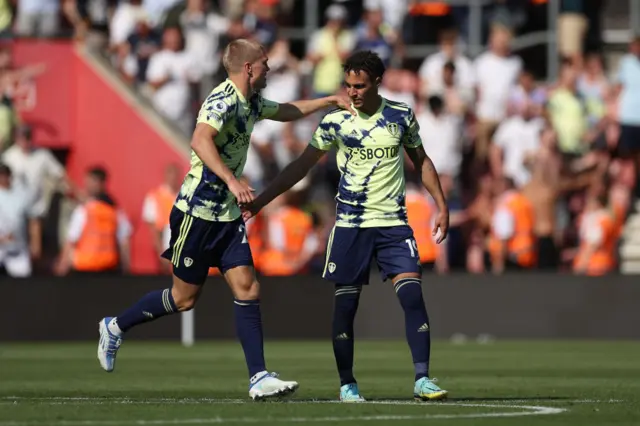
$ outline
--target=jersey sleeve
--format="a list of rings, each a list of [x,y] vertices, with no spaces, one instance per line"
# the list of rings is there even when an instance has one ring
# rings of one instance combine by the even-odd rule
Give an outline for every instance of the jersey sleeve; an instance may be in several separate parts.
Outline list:
[[[331,115],[327,114],[319,124],[310,141],[310,145],[322,151],[329,151],[335,143],[337,138],[336,129],[340,126]]]
[[[279,108],[279,103],[274,101],[269,100],[262,97],[259,98],[259,113],[258,120],[268,119],[274,116],[278,112]]]
[[[415,148],[422,145],[422,141],[419,133],[420,127],[414,114],[411,109],[407,118],[407,129],[404,134],[402,138],[402,143],[405,147],[410,148]]]
[[[197,122],[207,124],[220,132],[223,126],[232,119],[236,109],[236,102],[235,98],[231,96],[223,97],[217,96],[213,92],[205,101],[202,105],[198,115]]]

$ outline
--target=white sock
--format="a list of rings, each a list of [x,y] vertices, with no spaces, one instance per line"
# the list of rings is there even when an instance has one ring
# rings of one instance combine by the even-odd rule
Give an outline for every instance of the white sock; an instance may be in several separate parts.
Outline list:
[[[110,332],[119,337],[122,336],[123,332],[122,331],[119,327],[117,323],[117,318],[113,318],[108,324],[107,327]]]

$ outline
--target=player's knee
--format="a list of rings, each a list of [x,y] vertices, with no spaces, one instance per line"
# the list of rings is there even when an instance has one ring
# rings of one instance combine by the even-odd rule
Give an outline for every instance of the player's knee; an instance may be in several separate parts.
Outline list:
[[[172,295],[176,306],[179,312],[189,311],[194,308],[197,301],[197,294],[188,293],[186,292],[176,291],[175,286],[172,290]]]
[[[255,300],[259,299],[260,293],[260,285],[257,279],[253,278],[253,279],[245,282],[241,282],[236,285],[234,289],[234,295],[236,299],[241,300]]]

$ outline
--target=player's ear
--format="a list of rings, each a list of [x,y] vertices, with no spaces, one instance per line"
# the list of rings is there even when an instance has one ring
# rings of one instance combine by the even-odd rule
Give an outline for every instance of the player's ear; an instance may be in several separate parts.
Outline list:
[[[251,63],[246,62],[244,66],[247,73],[250,78],[252,77],[252,67]]]
[[[382,81],[383,80],[379,77],[376,77],[375,82],[376,87],[379,87],[381,85]]]

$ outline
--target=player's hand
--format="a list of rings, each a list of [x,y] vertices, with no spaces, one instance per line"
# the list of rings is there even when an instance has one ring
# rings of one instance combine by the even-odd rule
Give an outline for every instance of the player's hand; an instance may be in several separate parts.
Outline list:
[[[255,190],[249,186],[247,182],[235,179],[233,181],[229,182],[227,186],[232,193],[236,198],[238,204],[242,205],[251,203],[255,198],[253,193]]]
[[[438,230],[440,234],[437,239],[435,243],[439,244],[445,240],[447,236],[448,232],[449,224],[449,212],[447,208],[440,210],[435,219],[434,227],[432,233],[432,237],[438,235]]]
[[[336,95],[331,97],[331,103],[341,108],[349,111],[352,115],[356,115],[357,114],[353,106],[352,107],[352,102],[350,98],[344,95]]]
[[[260,207],[257,203],[251,203],[247,204],[241,204],[240,206],[242,213],[242,217],[244,221],[245,222],[250,221],[249,220],[257,215],[261,209],[261,205]]]

